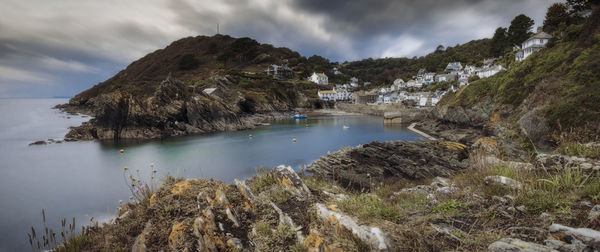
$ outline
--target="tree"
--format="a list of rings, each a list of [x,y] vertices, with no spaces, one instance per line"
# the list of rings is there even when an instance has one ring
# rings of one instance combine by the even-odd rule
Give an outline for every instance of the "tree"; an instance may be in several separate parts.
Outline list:
[[[546,14],[543,27],[544,31],[551,32],[558,30],[559,25],[564,22],[567,25],[569,18],[568,12],[568,8],[565,4],[561,3],[555,3],[549,7]]]
[[[494,57],[503,56],[504,52],[507,47],[509,47],[509,43],[507,33],[507,29],[502,27],[498,27],[495,32],[491,42],[490,43],[490,52]]]
[[[445,47],[442,45],[438,45],[435,51],[436,52],[441,52],[445,50]]]
[[[567,0],[567,5],[575,12],[591,9],[592,5],[593,4],[598,5],[599,0]]]
[[[508,39],[512,45],[518,45],[525,41],[532,35],[531,31],[534,24],[533,20],[524,14],[520,14],[513,19],[508,29]]]

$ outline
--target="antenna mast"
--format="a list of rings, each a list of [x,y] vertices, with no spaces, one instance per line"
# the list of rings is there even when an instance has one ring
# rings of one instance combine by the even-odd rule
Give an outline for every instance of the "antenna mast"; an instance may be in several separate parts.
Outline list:
[[[217,23],[217,34],[221,34],[219,32],[219,23]]]

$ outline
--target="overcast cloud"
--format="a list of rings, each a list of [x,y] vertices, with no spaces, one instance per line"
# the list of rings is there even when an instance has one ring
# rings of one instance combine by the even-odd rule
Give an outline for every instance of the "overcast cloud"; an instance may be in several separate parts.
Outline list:
[[[366,0],[362,1],[322,0],[114,0],[91,1],[75,0],[52,1],[37,0],[2,0],[0,7],[0,97],[35,97],[70,96],[110,77],[132,61],[183,37],[201,35],[215,35],[218,22],[221,33],[237,37],[250,37],[264,43],[288,47],[306,56],[317,54],[335,61],[348,61],[366,58],[422,56],[434,50],[438,44],[449,46],[491,36],[498,26],[506,27],[514,16],[523,13],[531,17],[540,25],[547,7],[557,1],[541,0],[467,0],[437,1],[429,0],[407,1]]]

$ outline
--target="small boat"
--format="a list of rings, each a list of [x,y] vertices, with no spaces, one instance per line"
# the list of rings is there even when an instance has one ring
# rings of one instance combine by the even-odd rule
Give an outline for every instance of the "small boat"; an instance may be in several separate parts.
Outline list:
[[[344,130],[349,129],[349,126],[343,125],[343,128]]]
[[[293,116],[293,119],[307,119],[307,116],[305,115],[297,114]]]

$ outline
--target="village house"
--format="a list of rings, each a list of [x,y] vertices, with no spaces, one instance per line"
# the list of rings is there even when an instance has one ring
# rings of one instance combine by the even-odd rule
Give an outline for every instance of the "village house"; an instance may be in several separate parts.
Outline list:
[[[524,61],[527,57],[533,53],[546,47],[546,45],[552,36],[542,31],[541,27],[538,26],[537,33],[525,41],[521,44],[521,48],[515,55],[515,61]]]
[[[394,80],[393,84],[391,86],[391,90],[393,91],[397,91],[401,89],[406,88],[406,84],[405,83],[402,79],[398,78],[399,79]]]
[[[275,78],[282,79],[280,78],[287,79],[292,78],[294,77],[294,73],[288,66],[282,65],[284,66],[274,65],[275,64],[268,66],[267,70],[264,70],[266,74]]]
[[[425,73],[423,77],[424,82],[428,85],[434,82],[435,82],[435,78],[436,74],[434,73]]]
[[[449,62],[444,71],[449,73],[461,71],[463,67],[462,66],[460,62]]]
[[[477,68],[475,66],[471,65],[466,65],[463,70],[463,72],[469,75],[469,76],[474,75],[476,74]]]
[[[484,68],[477,72],[477,76],[479,76],[479,78],[486,78],[492,76],[501,71],[505,68],[500,65],[494,65],[486,68]]]
[[[421,88],[422,86],[422,82],[414,81],[416,80],[411,80],[406,83],[406,87],[410,87]]]
[[[307,79],[310,81],[317,84],[322,85],[328,85],[328,77],[323,73],[319,73],[313,72],[313,74]]]
[[[352,96],[352,95],[347,89],[343,88],[335,88],[332,90],[328,90],[318,91],[318,96],[321,100],[332,101],[340,101],[351,100]]]
[[[335,68],[334,66],[333,71],[334,75],[337,75],[341,74],[341,73],[336,66]]]
[[[451,74],[442,74],[436,75],[435,80],[436,78],[436,82],[443,82],[452,81],[456,81],[458,77],[458,74],[454,73],[449,73]]]
[[[333,90],[320,90],[319,89],[318,94],[319,99],[329,101],[335,101],[336,97],[336,92]]]

